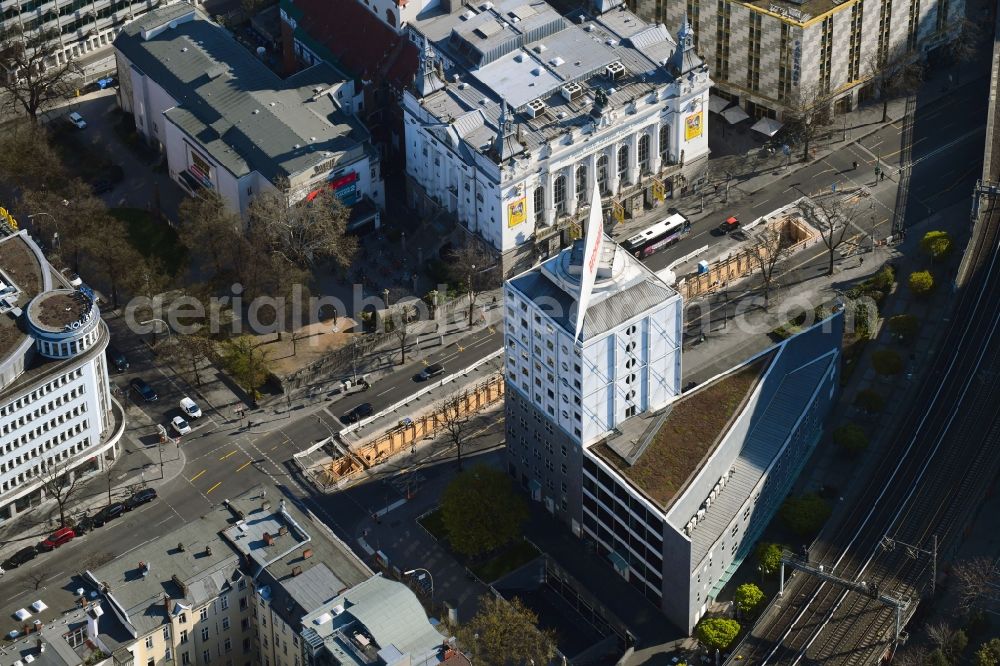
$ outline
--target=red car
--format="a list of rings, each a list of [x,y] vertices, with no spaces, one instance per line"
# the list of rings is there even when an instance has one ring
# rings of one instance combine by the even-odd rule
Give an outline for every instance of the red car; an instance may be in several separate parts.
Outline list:
[[[40,544],[40,548],[45,551],[51,551],[73,539],[76,535],[75,531],[69,527],[63,527],[52,534]]]

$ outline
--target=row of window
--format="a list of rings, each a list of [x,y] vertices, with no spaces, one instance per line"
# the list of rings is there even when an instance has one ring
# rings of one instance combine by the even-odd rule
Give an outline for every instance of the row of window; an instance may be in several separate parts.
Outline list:
[[[84,391],[83,386],[78,386],[34,410],[31,414],[26,414],[15,420],[3,424],[0,430],[0,436],[4,436],[45,415],[82,396]],[[71,410],[60,413],[46,422],[22,434],[15,439],[0,447],[0,455],[6,455],[51,429],[61,424],[66,420],[73,417],[86,410],[86,403],[82,402]]]
[[[65,374],[53,380],[12,402],[0,407],[0,418],[4,418],[26,406],[37,402],[40,398],[72,381],[81,377],[83,372],[82,367]]]
[[[0,491],[5,492],[12,489],[29,480],[39,476],[46,472],[46,467],[40,462],[28,470],[18,474],[13,478],[4,481],[0,487]],[[50,465],[68,458],[88,448],[91,444],[90,438],[88,437],[60,452],[54,456],[46,459],[46,463]],[[82,424],[78,424],[72,433],[63,433],[72,436],[78,434],[82,430],[86,428],[86,421]]]
[[[60,444],[87,427],[86,419],[82,424],[77,424],[73,427],[62,432],[57,436],[49,438],[39,445],[12,457],[0,464],[0,474],[16,467],[22,463],[32,459]],[[28,434],[33,436],[27,438],[26,444],[38,438],[32,434],[36,432],[40,434],[60,425],[69,420],[77,417],[86,411],[85,405],[79,405],[71,411],[61,414],[41,427],[33,430]],[[22,450],[18,447],[9,445],[5,447],[5,454],[12,450],[17,452]],[[21,441],[24,436],[17,439]]]

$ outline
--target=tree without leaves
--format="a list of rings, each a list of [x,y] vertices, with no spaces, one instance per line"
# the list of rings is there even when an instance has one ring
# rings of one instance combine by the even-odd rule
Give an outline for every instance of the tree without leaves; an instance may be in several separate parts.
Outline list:
[[[488,666],[512,666],[533,663],[539,666],[546,664],[555,656],[555,634],[550,630],[539,629],[537,615],[516,597],[509,602],[495,596],[488,595],[481,599],[479,611],[467,624],[458,629],[457,638],[467,652],[471,653],[476,663]]]
[[[224,201],[216,191],[210,190],[199,196],[185,199],[179,206],[180,234],[181,240],[191,253],[198,258],[198,265],[209,267],[212,273],[208,279],[214,287],[224,289],[235,279],[234,261],[236,244],[243,242],[243,225],[239,217],[227,209]]]
[[[465,289],[468,300],[468,323],[470,327],[474,325],[474,315],[476,298],[484,291],[500,286],[499,273],[495,257],[490,254],[477,239],[468,237],[462,245],[452,251],[448,258],[450,262],[449,273],[459,289]]]
[[[412,306],[408,303],[400,302],[388,308],[386,313],[387,317],[387,324],[391,324],[391,334],[398,341],[401,358],[400,359],[400,365],[404,365],[406,361],[406,345],[410,337],[410,327],[413,310]]]
[[[888,119],[888,103],[894,98],[911,94],[918,89],[923,77],[923,69],[915,52],[906,50],[903,44],[897,48],[881,52],[877,49],[870,53],[865,63],[865,73],[871,80],[874,94],[882,101],[883,110],[881,122],[885,123]]]
[[[778,263],[790,254],[790,244],[787,237],[782,230],[773,224],[768,224],[755,236],[756,244],[748,250],[748,257],[762,279],[764,289],[765,309],[769,307],[770,294],[776,277],[775,272]]]
[[[167,362],[175,366],[179,374],[187,381],[199,387],[203,385],[203,375],[202,360],[211,358],[214,354],[214,343],[209,339],[198,333],[193,334],[175,334],[171,336],[169,346],[166,353]]]
[[[469,433],[472,418],[465,408],[465,395],[451,398],[445,402],[436,418],[447,437],[456,448],[458,469],[462,470],[462,450]]]
[[[43,474],[42,486],[47,495],[56,501],[60,519],[59,527],[66,526],[66,518],[65,514],[67,506],[77,490],[77,477],[72,473],[68,460],[57,461],[51,459],[47,461]]]
[[[103,278],[110,293],[112,310],[117,308],[123,287],[128,284],[136,267],[143,264],[145,258],[130,244],[124,222],[109,215],[105,215],[100,224],[101,232],[99,236],[92,236],[85,238],[84,249],[88,264],[97,274]]]
[[[470,557],[486,553],[505,545],[520,534],[521,526],[528,516],[528,511],[524,500],[514,489],[510,478],[503,472],[487,466],[480,465],[460,473],[449,483],[442,496],[441,505],[442,517],[448,533],[449,542],[456,552]]]
[[[3,123],[0,129],[0,176],[9,184],[21,189],[32,189],[57,191],[65,187],[68,177],[61,158],[50,142],[47,128],[23,118],[18,118]]]
[[[963,65],[975,60],[980,50],[984,32],[980,25],[964,17],[957,22],[955,29],[955,36],[948,46],[948,54],[956,64]],[[957,67],[956,72],[956,84],[960,80],[963,67]]]
[[[53,238],[58,234],[58,238],[52,253],[78,273],[87,248],[94,243],[103,241],[103,226],[107,221],[108,213],[104,202],[93,196],[88,185],[75,178],[60,191],[26,189],[21,194],[21,205],[33,215],[32,221],[39,231],[38,235],[48,243],[53,243]]]
[[[789,110],[789,133],[798,136],[803,144],[803,159],[808,161],[811,144],[831,121],[831,112],[832,98],[817,85],[807,85],[801,87],[793,105]]]
[[[961,561],[953,565],[952,574],[956,582],[959,609],[963,612],[968,612],[977,608],[982,600],[992,594],[992,586],[1000,583],[1000,572],[990,559],[985,557],[978,557]]]
[[[827,195],[813,199],[804,200],[800,205],[800,209],[806,221],[812,226],[819,231],[822,240],[828,252],[828,275],[833,275],[836,252],[846,239],[848,231],[861,214],[861,208],[857,203],[834,195]]]
[[[0,77],[0,88],[8,93],[10,105],[19,106],[28,117],[37,122],[39,112],[44,105],[71,96],[84,73],[75,60],[69,60],[61,65],[56,64],[56,54],[63,49],[58,31],[38,31],[25,33],[18,27],[10,27],[0,38],[0,65],[5,75]]]
[[[925,647],[917,645],[908,645],[905,649],[899,650],[893,655],[892,663],[896,666],[927,666],[928,652]]]
[[[290,263],[303,268],[312,268],[320,261],[329,260],[341,269],[346,269],[354,259],[358,246],[357,238],[346,233],[346,228],[349,212],[329,189],[325,188],[309,202],[305,200],[291,204],[285,190],[279,182],[279,189],[262,192],[251,199],[248,225],[261,231],[271,240],[273,251],[283,254]]]
[[[943,621],[932,623],[925,625],[925,633],[928,639],[935,647],[944,649],[951,644],[956,630],[948,623]]]

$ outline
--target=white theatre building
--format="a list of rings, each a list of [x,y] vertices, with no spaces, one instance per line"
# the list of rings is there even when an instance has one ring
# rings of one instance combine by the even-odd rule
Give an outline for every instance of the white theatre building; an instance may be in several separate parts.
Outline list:
[[[0,523],[40,502],[47,496],[43,487],[69,474],[71,478],[103,469],[117,457],[119,441],[125,426],[124,411],[111,395],[105,353],[110,337],[92,292],[88,288],[71,289],[45,259],[41,251],[24,231],[13,233],[2,231],[0,237]]]
[[[748,554],[785,497],[823,431],[824,420],[836,394],[843,320],[840,313],[682,394],[682,300],[677,293],[603,233],[600,213],[589,219],[586,238],[539,265],[508,280],[505,285],[506,411],[507,470],[531,496],[609,561],[609,568],[632,584],[677,626],[690,632]]]
[[[688,31],[682,30],[677,43],[662,25],[647,24],[622,6],[600,8],[563,17],[546,3],[515,0],[470,3],[442,0],[409,24],[408,33],[423,51],[414,87],[403,95],[409,203],[428,215],[445,211],[501,254],[505,273],[513,274],[558,251],[576,237],[596,187],[618,221],[659,203],[684,187],[709,157],[707,134],[709,71],[696,53]]]

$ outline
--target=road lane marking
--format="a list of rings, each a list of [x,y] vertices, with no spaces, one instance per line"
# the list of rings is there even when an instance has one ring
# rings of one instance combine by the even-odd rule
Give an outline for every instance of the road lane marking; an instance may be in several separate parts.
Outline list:
[[[188,478],[189,482],[193,482],[194,481],[204,474],[207,470],[203,470],[197,474],[189,479]]]
[[[210,493],[219,486],[220,486],[222,482],[220,481],[215,484],[210,488],[206,491],[206,495]]]
[[[390,388],[386,390],[376,394],[374,395],[377,397],[384,395],[394,390],[394,387],[390,387]]]
[[[219,458],[220,461],[226,460],[229,456],[230,457],[238,452],[238,450],[233,450]]]
[[[248,466],[252,464],[253,460],[250,460],[245,463],[239,467],[237,468],[236,472],[239,472]]]

